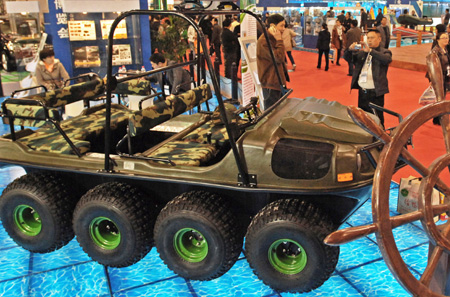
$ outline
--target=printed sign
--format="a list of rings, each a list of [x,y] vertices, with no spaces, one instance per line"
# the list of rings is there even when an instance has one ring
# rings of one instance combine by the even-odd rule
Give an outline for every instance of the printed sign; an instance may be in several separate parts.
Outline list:
[[[112,65],[115,66],[121,65],[132,64],[131,47],[129,44],[120,44],[116,45],[113,45]]]
[[[74,64],[75,68],[79,68],[100,67],[101,63],[99,51],[99,47],[97,46],[85,46],[83,47],[79,47],[74,49]]]
[[[68,23],[69,35],[69,40],[72,41],[95,40],[97,40],[96,36],[95,23],[94,21],[69,21]]]
[[[122,20],[117,26],[114,33],[114,39],[126,39],[127,37],[127,32],[126,21]],[[102,39],[108,39],[111,27],[114,20],[100,20],[101,27]]]

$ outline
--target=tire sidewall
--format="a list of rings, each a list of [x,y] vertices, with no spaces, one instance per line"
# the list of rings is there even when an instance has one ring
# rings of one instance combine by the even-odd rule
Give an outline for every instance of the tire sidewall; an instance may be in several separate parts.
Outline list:
[[[303,291],[305,287],[309,287],[322,277],[326,264],[326,254],[323,246],[319,238],[314,234],[313,230],[307,230],[297,225],[290,222],[273,222],[266,225],[253,235],[250,254],[256,256],[256,259],[251,259],[251,263],[261,279],[267,284],[273,288],[283,291]],[[307,257],[307,262],[305,268],[299,273],[290,275],[282,273],[275,269],[269,261],[268,254],[270,246],[276,241],[282,239],[289,239],[299,243],[306,253]]]
[[[73,225],[77,239],[84,250],[92,259],[107,266],[117,267],[122,265],[122,263],[126,262],[130,254],[134,254],[136,248],[135,231],[130,221],[124,213],[116,207],[106,208],[103,204],[93,201],[83,206],[80,210],[75,212]],[[90,225],[93,220],[99,217],[105,217],[113,221],[119,230],[121,236],[121,240],[118,246],[111,250],[105,249],[97,245],[93,240],[90,234]]]
[[[0,217],[2,220],[2,224],[8,233],[19,245],[28,250],[39,252],[43,252],[49,249],[53,246],[56,236],[57,229],[56,227],[54,218],[50,210],[48,205],[44,204],[38,196],[23,190],[14,189],[2,195],[0,202]],[[27,205],[31,207],[39,214],[42,225],[40,233],[35,236],[29,236],[22,232],[17,226],[14,220],[14,209],[20,205]]]
[[[205,280],[209,279],[219,271],[224,264],[225,254],[226,254],[224,240],[222,235],[218,229],[214,227],[212,223],[196,214],[184,212],[173,214],[173,215],[159,223],[157,227],[159,232],[155,234],[155,238],[156,246],[161,257],[169,268],[182,277],[197,280]],[[202,234],[207,242],[208,246],[208,253],[205,259],[199,262],[189,262],[183,259],[177,252],[174,247],[174,238],[176,233],[180,230],[185,228],[191,228],[196,230]]]

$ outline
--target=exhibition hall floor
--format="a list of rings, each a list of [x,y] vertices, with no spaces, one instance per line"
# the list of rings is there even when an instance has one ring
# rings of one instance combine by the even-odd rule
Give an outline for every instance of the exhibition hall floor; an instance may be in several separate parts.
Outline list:
[[[154,247],[144,259],[131,267],[118,269],[104,267],[92,261],[82,250],[75,239],[59,250],[48,254],[39,254],[31,253],[17,246],[8,236],[0,223],[0,296],[115,296],[159,296],[163,297],[180,296],[209,296],[213,297],[238,296],[338,296],[395,297],[410,296],[398,283],[390,272],[382,257],[374,234],[370,235],[348,244],[342,246],[338,264],[331,278],[315,291],[303,294],[278,293],[263,284],[252,272],[243,254],[231,270],[221,277],[210,282],[190,281],[177,276],[164,265]],[[314,96],[338,101],[344,104],[356,105],[357,91],[350,92],[350,77],[346,76],[346,62],[342,61],[342,66],[331,65],[328,72],[316,69],[317,54],[295,52],[297,70],[291,74],[291,86],[294,90],[293,97]],[[417,100],[427,84],[423,73],[396,69],[390,69],[388,76],[390,81],[391,93],[386,96],[386,106],[401,112],[405,116],[418,107]],[[395,229],[394,234],[397,246],[405,262],[413,275],[419,278],[426,266],[428,249],[428,239],[419,221]],[[342,226],[343,228],[372,223],[371,199],[369,200]],[[6,166],[0,168],[0,192],[15,178],[25,173],[18,167]],[[396,215],[398,188],[397,183],[391,183],[390,214]],[[431,137],[437,127],[429,123],[424,137]],[[0,124],[0,135],[6,133],[5,125]],[[393,119],[387,119],[388,124],[394,124]]]

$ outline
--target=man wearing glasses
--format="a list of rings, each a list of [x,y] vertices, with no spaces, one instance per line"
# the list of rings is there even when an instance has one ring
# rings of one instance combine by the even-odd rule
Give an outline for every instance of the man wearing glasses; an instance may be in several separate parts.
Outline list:
[[[369,103],[372,103],[381,107],[384,107],[384,95],[389,92],[387,75],[388,67],[392,60],[392,55],[391,51],[381,46],[381,33],[376,29],[374,30],[370,30],[367,35],[367,43],[361,42],[358,46],[358,51],[354,58],[355,69],[352,76],[351,89],[358,89],[358,107],[367,112],[373,113],[373,110],[369,107]],[[384,125],[384,117],[383,112],[377,110],[376,114],[380,120],[381,124]],[[356,42],[349,46],[349,50],[356,50],[357,43]]]

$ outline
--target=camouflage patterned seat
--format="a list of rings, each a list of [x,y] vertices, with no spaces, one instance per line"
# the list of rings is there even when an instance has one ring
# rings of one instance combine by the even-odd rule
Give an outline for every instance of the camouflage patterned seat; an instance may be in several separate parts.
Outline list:
[[[129,95],[150,95],[151,91],[151,85],[150,81],[142,78],[137,78],[139,79],[134,79],[117,84],[116,89],[115,87],[114,93],[118,94]]]
[[[212,98],[212,94],[210,86],[205,84],[200,86],[179,95],[172,95],[167,97],[165,101],[161,101],[152,106],[142,110],[135,111],[129,120],[129,131],[131,136],[135,136],[141,134],[158,125],[174,117],[192,109],[211,98]]]
[[[211,144],[221,147],[230,140],[224,124],[221,118],[218,106],[213,113],[211,120],[207,122],[190,133],[183,138],[183,140],[188,141],[194,141],[202,143],[208,143],[208,134],[211,133],[211,139],[210,137]],[[224,104],[228,120],[234,123],[239,123],[245,121],[235,114],[237,110],[235,106],[228,103]]]
[[[106,111],[103,106],[99,106],[97,111],[89,114],[76,117],[61,122],[60,126],[69,138],[80,151],[81,154],[89,151],[91,147],[90,142],[97,137],[104,131]],[[29,135],[18,139],[18,141],[37,151],[52,152],[66,154],[75,154],[70,146],[56,128],[42,128]],[[121,123],[125,124],[129,117],[129,111],[124,107],[113,103],[111,111],[111,130],[116,129]]]
[[[217,149],[212,145],[195,142],[181,141],[171,141],[161,147],[150,154],[150,157],[166,159],[170,160],[174,165],[195,166],[199,166],[204,164],[213,158],[217,154]]]
[[[2,110],[4,114],[16,116],[31,117],[36,119],[24,119],[14,118],[14,124],[29,127],[54,127],[51,123],[45,121],[45,108],[47,108],[49,113],[49,118],[57,121],[61,121],[61,116],[57,107],[63,106],[67,104],[86,99],[92,99],[104,93],[104,84],[102,79],[96,75],[89,81],[80,83],[54,90],[21,98],[6,99],[2,105]],[[9,119],[4,116],[3,120],[5,124],[9,124]],[[39,101],[42,105],[38,105]]]

